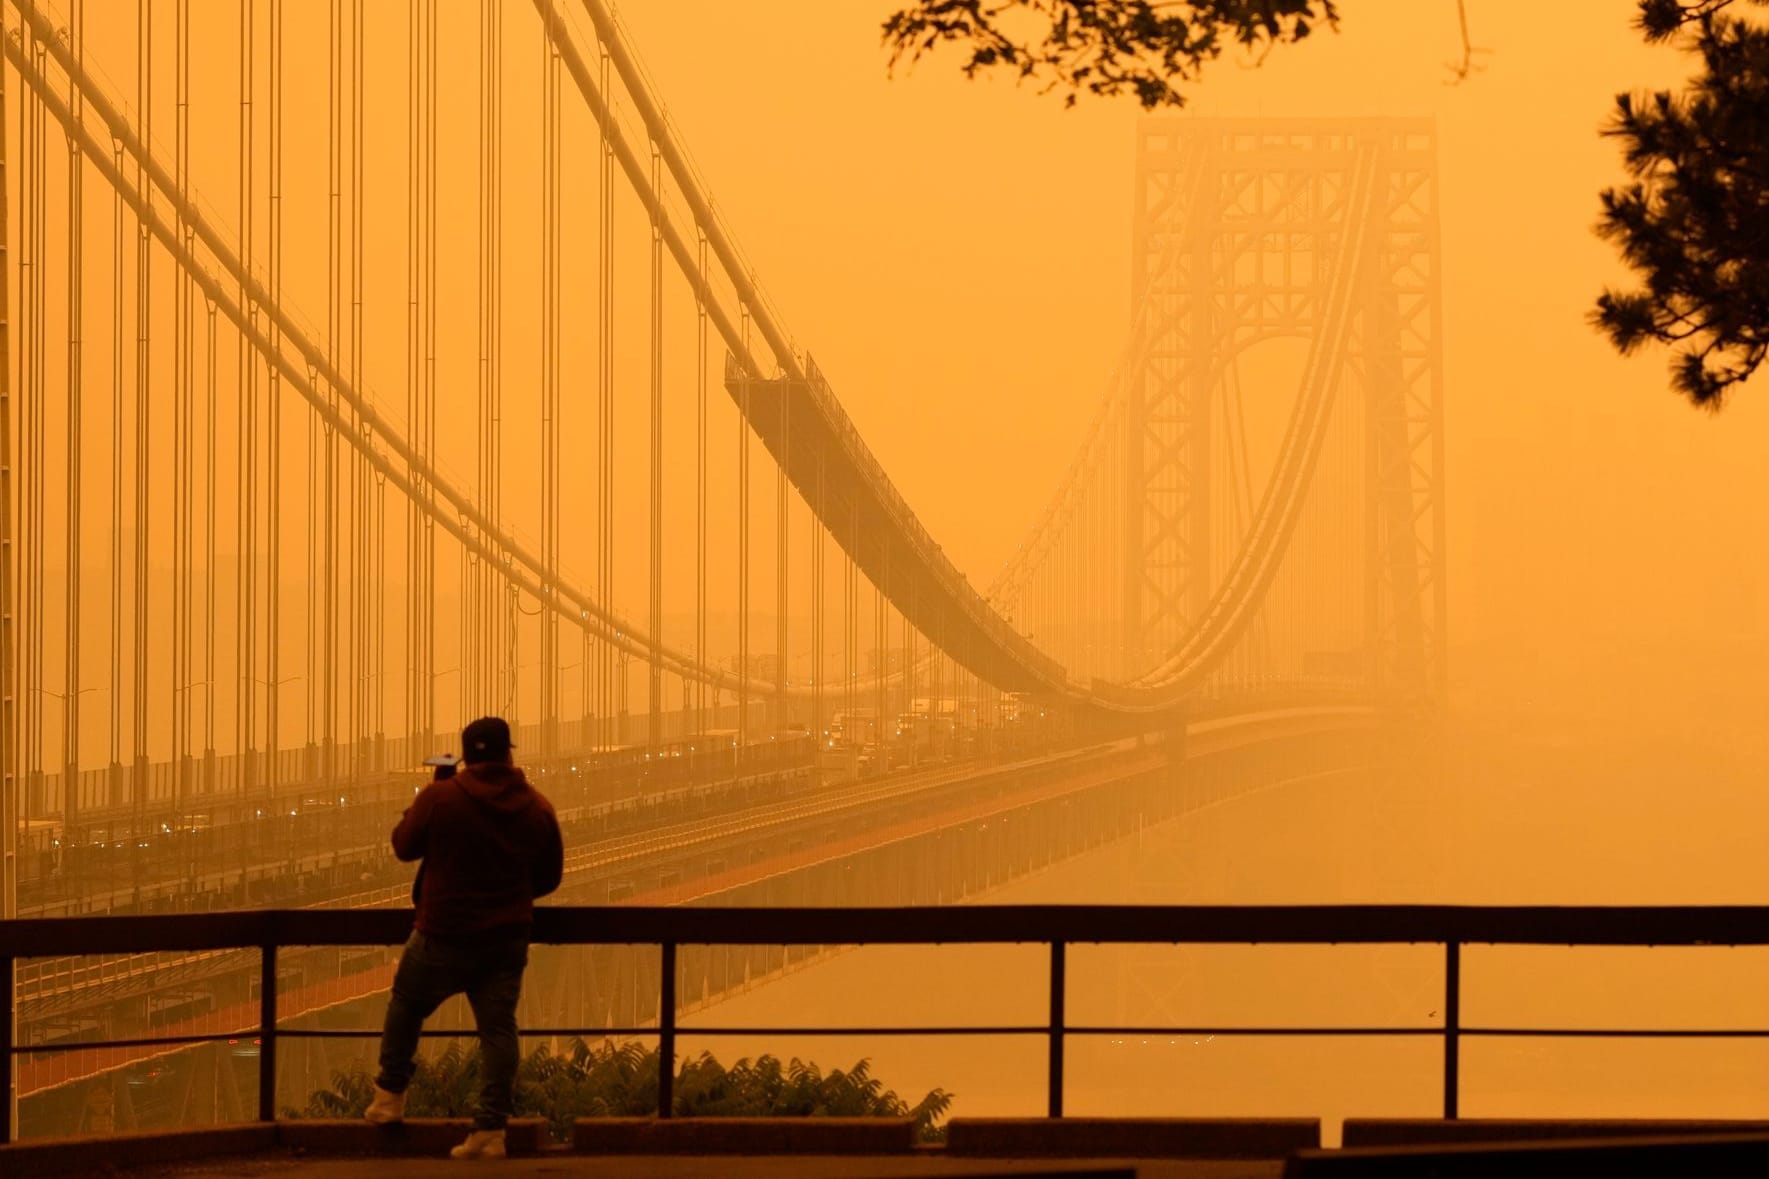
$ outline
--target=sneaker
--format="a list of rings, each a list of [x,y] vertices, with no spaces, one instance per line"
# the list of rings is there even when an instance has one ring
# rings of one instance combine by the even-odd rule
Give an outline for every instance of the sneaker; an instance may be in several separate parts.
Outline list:
[[[451,1157],[457,1159],[490,1158],[505,1158],[505,1130],[473,1130],[465,1141],[451,1149]]]
[[[388,1091],[375,1084],[373,1100],[362,1116],[370,1123],[380,1125],[401,1122],[404,1115],[406,1099],[405,1094]]]

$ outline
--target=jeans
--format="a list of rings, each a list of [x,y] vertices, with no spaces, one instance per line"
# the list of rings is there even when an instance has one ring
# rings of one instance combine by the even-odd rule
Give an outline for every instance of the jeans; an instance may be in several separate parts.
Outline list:
[[[480,936],[472,941],[441,940],[414,930],[405,946],[395,975],[385,1019],[376,1084],[390,1093],[404,1093],[415,1070],[415,1055],[422,1023],[444,1000],[464,991],[473,1012],[481,1047],[482,1089],[474,1129],[501,1130],[513,1113],[513,1092],[519,1053],[516,1009],[528,951],[528,931],[524,929]]]

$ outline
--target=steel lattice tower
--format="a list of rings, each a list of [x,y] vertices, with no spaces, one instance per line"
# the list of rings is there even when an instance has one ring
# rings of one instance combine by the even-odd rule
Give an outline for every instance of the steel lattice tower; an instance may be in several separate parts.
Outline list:
[[[1211,416],[1236,355],[1268,339],[1317,335],[1351,217],[1369,216],[1367,246],[1351,257],[1353,319],[1341,357],[1342,396],[1355,399],[1365,429],[1365,617],[1362,653],[1372,683],[1407,695],[1440,696],[1444,671],[1443,480],[1438,222],[1434,125],[1420,119],[1152,119],[1138,127],[1132,265],[1137,342],[1127,383],[1123,536],[1124,648],[1131,671],[1158,658],[1198,623],[1221,571],[1213,554],[1212,497],[1223,484]],[[1376,178],[1362,209],[1354,202],[1355,170],[1373,158]]]

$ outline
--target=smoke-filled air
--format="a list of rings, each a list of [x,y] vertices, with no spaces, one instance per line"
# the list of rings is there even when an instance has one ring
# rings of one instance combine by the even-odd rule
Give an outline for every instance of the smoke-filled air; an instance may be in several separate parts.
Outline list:
[[[1762,0],[999,0],[626,0],[5,0],[1,4],[0,779],[10,1095],[0,1145],[121,1135],[241,1124],[274,1124],[282,1152],[695,1152],[697,1118],[871,1117],[919,1156],[1245,1156],[1274,1177],[1289,1150],[1516,1135],[1661,1119],[1665,1130],[1762,1118],[1769,1015],[1769,663],[1769,9]],[[1084,1118],[1198,1120],[1166,1130],[1087,1131]],[[79,1171],[51,1150],[19,1173]]]

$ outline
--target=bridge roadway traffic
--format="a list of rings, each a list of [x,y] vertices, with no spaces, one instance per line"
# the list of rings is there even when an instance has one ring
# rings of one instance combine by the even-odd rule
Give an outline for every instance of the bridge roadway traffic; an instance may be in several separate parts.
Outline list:
[[[633,885],[614,884],[611,895],[584,897],[589,876],[635,875],[638,865],[731,840],[777,834],[802,824],[836,816],[851,817],[879,804],[920,802],[932,794],[957,785],[974,785],[979,778],[1013,777],[1099,753],[1094,749],[1001,763],[969,762],[846,784],[812,792],[789,791],[785,797],[739,806],[729,812],[650,827],[639,834],[627,832],[576,840],[592,822],[626,808],[600,805],[589,815],[566,809],[560,817],[568,833],[565,872],[559,898],[594,903],[630,899]],[[191,965],[210,956],[162,952],[86,962],[76,958],[27,961],[19,965],[17,996],[22,1008],[109,982]],[[385,831],[378,828],[378,836],[369,847],[384,876],[398,878],[369,888],[309,899],[297,907],[332,908],[395,907],[409,903],[411,867],[393,860],[385,843]]]
[[[114,808],[100,827],[101,837],[24,857],[19,913],[22,918],[285,905],[332,884],[355,887],[364,865],[374,872],[385,871],[387,817],[403,808],[431,773],[425,769],[363,775],[322,788],[283,786],[279,791],[195,791],[176,801],[169,796],[149,800],[133,818],[126,807]],[[600,821],[611,827],[641,826],[660,813],[692,809],[697,802],[717,805],[717,796],[743,793],[794,778],[808,778],[816,760],[809,735],[788,733],[738,748],[729,736],[561,755],[527,767],[567,821]]]
[[[629,835],[602,838],[572,849],[563,899],[581,902],[677,903],[714,901],[737,890],[948,828],[968,824],[1149,775],[1170,761],[1171,750],[1160,740],[1127,739],[993,765],[952,765],[829,789],[810,796],[766,800],[722,814],[663,825],[636,839]],[[256,1022],[248,984],[258,966],[253,955],[231,953],[135,955],[103,962],[62,960],[21,963],[21,1043],[133,1035],[226,1034]],[[1200,719],[1188,726],[1187,752],[1191,758],[1370,720],[1372,709],[1336,705],[1271,709],[1260,714]],[[343,961],[334,949],[311,952],[337,968],[337,977],[303,986],[298,961],[284,963],[291,975],[285,1015],[314,1014],[384,990],[391,962],[385,950]],[[144,1060],[162,1050],[138,1048],[27,1057],[20,1094],[41,1092],[91,1073]],[[211,1009],[196,1016],[136,1029],[144,996],[159,990],[183,991],[200,978]],[[408,883],[402,882],[320,902],[325,906],[392,907],[408,903]],[[635,979],[624,985],[638,1003],[654,991],[655,982]]]

